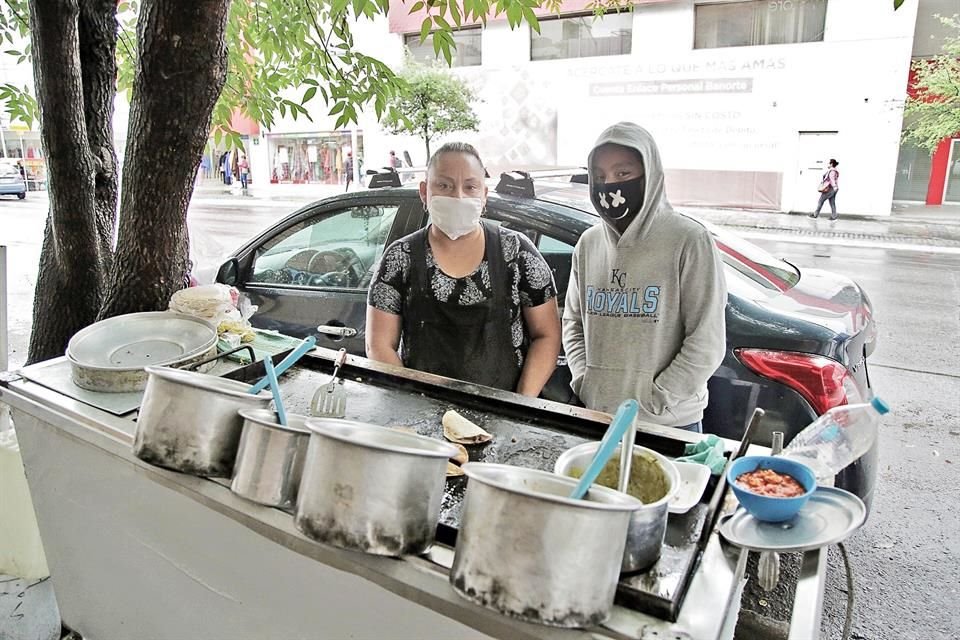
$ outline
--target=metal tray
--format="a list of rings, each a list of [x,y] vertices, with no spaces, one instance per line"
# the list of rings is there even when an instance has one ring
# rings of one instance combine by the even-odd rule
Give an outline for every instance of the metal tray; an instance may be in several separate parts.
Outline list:
[[[217,329],[208,322],[199,318],[171,312],[143,312],[112,317],[84,328],[70,339],[67,349],[67,356],[71,361],[84,367],[118,371],[142,368],[146,366],[162,366],[204,353],[217,343]]]
[[[819,487],[796,516],[789,521],[777,523],[763,522],[754,518],[745,509],[740,509],[721,524],[720,533],[728,542],[742,548],[754,551],[801,552],[817,549],[842,541],[848,537],[862,525],[866,517],[866,506],[856,495],[841,489],[830,487]]]
[[[69,340],[66,354],[72,365],[74,383],[87,390],[102,392],[128,392],[140,390],[145,386],[147,375],[142,369],[147,366],[174,365],[216,354],[217,336],[216,327],[202,319],[171,312],[144,312],[118,316],[101,321],[82,329]]]

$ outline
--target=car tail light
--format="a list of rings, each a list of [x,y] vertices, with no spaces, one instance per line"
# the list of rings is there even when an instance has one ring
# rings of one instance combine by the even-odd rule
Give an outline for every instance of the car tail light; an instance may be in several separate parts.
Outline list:
[[[824,356],[793,352],[742,348],[735,350],[736,356],[746,367],[759,376],[785,384],[796,391],[809,402],[819,416],[831,408],[849,403],[848,392],[856,391],[857,387],[847,370],[841,363]]]

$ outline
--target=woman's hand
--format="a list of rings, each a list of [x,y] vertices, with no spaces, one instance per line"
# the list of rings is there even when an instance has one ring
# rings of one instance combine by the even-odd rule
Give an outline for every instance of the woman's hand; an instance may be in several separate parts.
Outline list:
[[[561,329],[557,302],[555,298],[535,307],[524,307],[522,311],[526,328],[531,340],[516,392],[529,397],[537,397],[555,369],[561,346]]]

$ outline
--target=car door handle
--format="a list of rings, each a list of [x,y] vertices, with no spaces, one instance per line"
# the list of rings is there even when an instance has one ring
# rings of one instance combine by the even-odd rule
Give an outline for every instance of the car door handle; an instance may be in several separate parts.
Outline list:
[[[320,333],[340,338],[351,338],[357,335],[357,330],[350,327],[326,325],[321,325],[317,327],[317,331]]]

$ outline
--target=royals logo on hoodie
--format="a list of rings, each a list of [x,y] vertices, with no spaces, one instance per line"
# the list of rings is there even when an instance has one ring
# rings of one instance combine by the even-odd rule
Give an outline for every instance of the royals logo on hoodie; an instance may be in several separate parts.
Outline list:
[[[610,271],[610,286],[599,288],[589,284],[586,289],[586,312],[590,315],[621,318],[637,318],[649,322],[659,322],[658,308],[662,285],[632,286],[627,272],[615,268]]]

